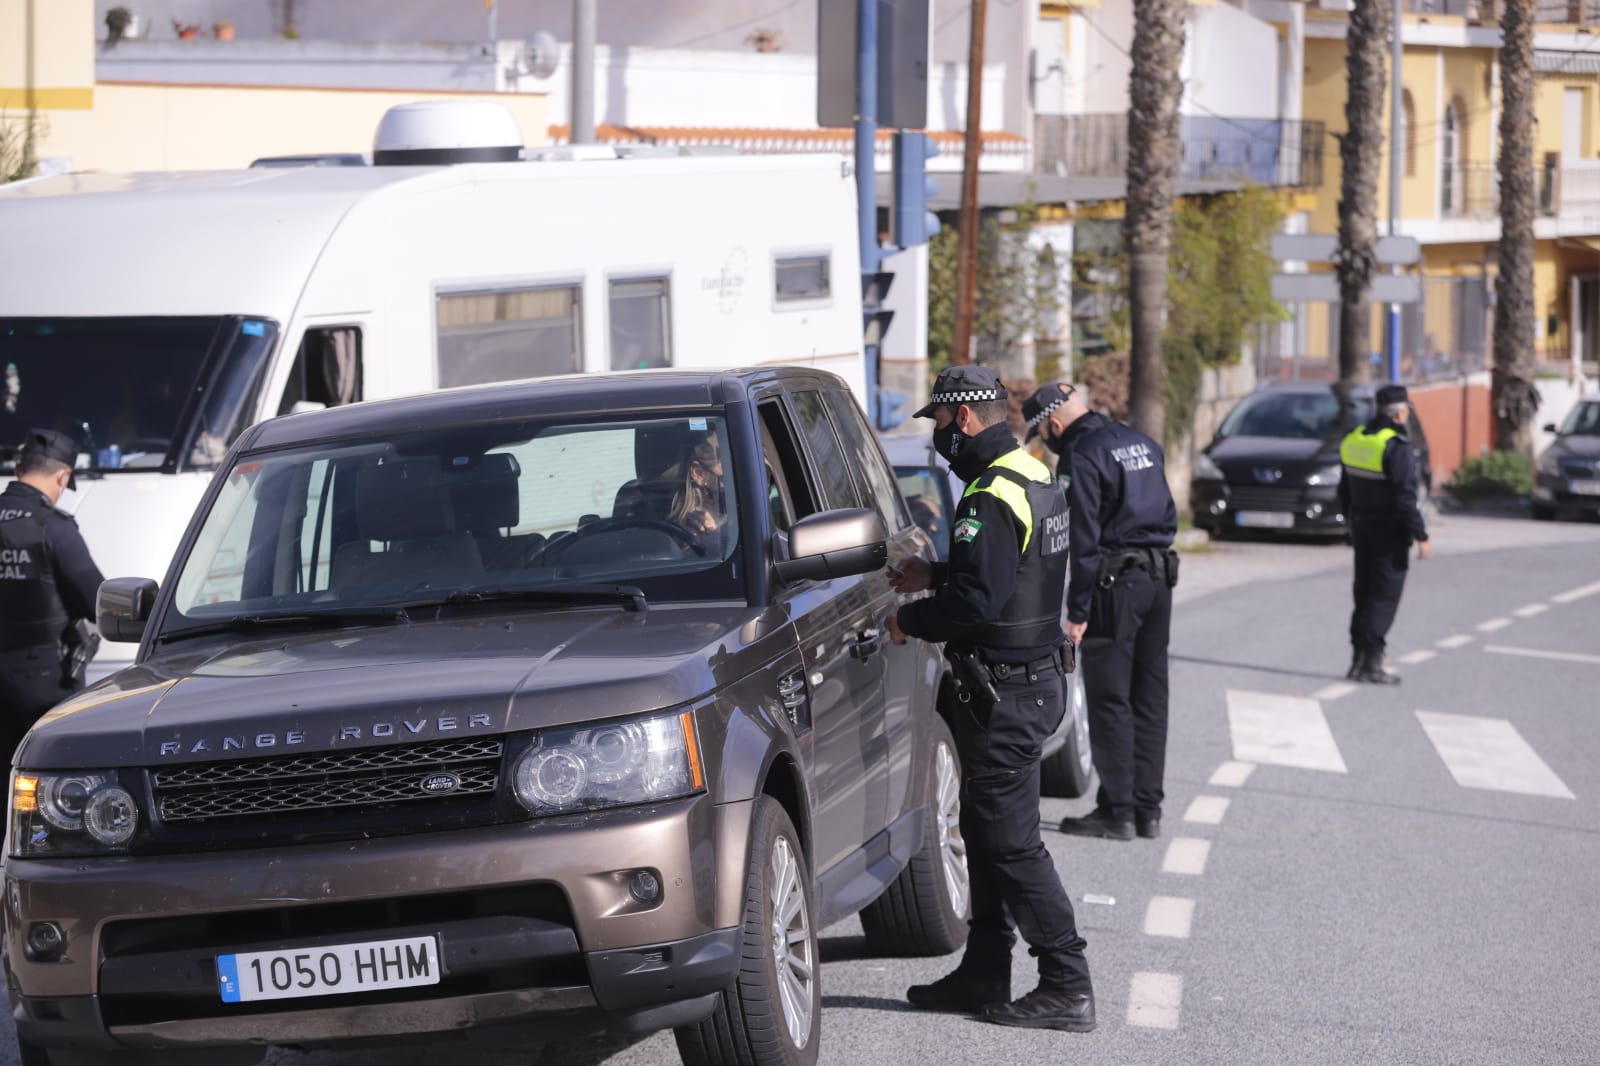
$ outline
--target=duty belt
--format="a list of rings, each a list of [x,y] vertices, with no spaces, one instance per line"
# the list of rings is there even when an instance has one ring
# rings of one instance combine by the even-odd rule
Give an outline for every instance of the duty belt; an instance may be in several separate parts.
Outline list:
[[[1098,577],[1099,587],[1108,588],[1123,574],[1132,569],[1143,569],[1158,581],[1166,579],[1168,549],[1164,547],[1146,547],[1104,553]]]
[[[1005,682],[1015,674],[1027,674],[1030,680],[1036,679],[1038,675],[1052,668],[1062,666],[1057,653],[1022,664],[998,663],[986,664],[997,682]]]

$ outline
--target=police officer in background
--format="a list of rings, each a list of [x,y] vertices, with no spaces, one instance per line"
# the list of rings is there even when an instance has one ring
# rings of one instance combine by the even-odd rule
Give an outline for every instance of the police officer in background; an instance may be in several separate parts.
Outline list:
[[[1372,419],[1346,436],[1339,451],[1343,470],[1338,492],[1355,550],[1354,605],[1350,626],[1353,655],[1347,678],[1374,684],[1399,684],[1399,677],[1385,670],[1383,660],[1387,633],[1395,618],[1407,575],[1411,543],[1418,544],[1419,559],[1428,560],[1432,550],[1419,502],[1416,456],[1404,429],[1409,397],[1403,385],[1387,385],[1376,391],[1377,409]]]
[[[75,486],[73,467],[77,451],[71,436],[51,430],[33,429],[16,455],[15,479],[0,495],[0,746],[8,762],[27,730],[45,711],[83,685],[83,667],[97,640],[81,622],[94,617],[96,592],[103,580],[71,516],[54,508],[64,491]]]
[[[904,643],[907,635],[943,644],[959,688],[952,725],[963,776],[960,823],[970,859],[971,917],[965,955],[954,971],[932,984],[912,986],[906,996],[915,1007],[973,1013],[996,1024],[1086,1032],[1096,1026],[1092,984],[1073,909],[1040,836],[1040,762],[1042,746],[1066,713],[1060,609],[1067,559],[1065,498],[1047,467],[1020,448],[1006,420],[1006,391],[993,369],[965,364],[944,370],[934,384],[931,400],[916,416],[934,419],[933,444],[966,486],[952,531],[948,563],[932,566],[917,558],[890,572],[893,586],[902,593],[934,588],[933,596],[904,604],[885,623],[893,642]],[[1038,988],[1010,1002],[1013,921],[1039,962]]]
[[[1079,391],[1058,381],[1039,388],[1024,406],[1031,434],[1039,433],[1059,456],[1058,471],[1069,476],[1071,576],[1066,599],[1069,639],[1083,644],[1082,663],[1093,761],[1100,778],[1096,808],[1085,816],[1066,818],[1059,827],[1063,833],[1125,841],[1159,837],[1168,717],[1168,646],[1173,588],[1177,577],[1177,555],[1171,548],[1177,525],[1176,508],[1165,477],[1162,448],[1152,439],[1089,410]]]

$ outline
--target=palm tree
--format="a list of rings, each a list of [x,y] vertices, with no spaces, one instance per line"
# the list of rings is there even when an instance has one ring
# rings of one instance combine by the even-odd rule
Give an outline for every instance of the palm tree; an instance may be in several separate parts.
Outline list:
[[[1503,42],[1500,55],[1502,95],[1499,160],[1501,231],[1499,246],[1493,342],[1494,358],[1493,393],[1497,448],[1532,457],[1532,424],[1538,403],[1532,368],[1535,339],[1535,314],[1533,273],[1535,194],[1533,156],[1533,100],[1535,88],[1532,43],[1534,0],[1505,0],[1501,23]]]
[[[1131,319],[1130,420],[1135,428],[1158,441],[1163,440],[1164,420],[1163,373],[1163,324],[1176,183],[1181,161],[1179,106],[1182,95],[1180,68],[1185,41],[1186,0],[1134,0],[1134,30],[1129,94],[1127,188],[1124,236],[1129,262],[1129,303]]]
[[[1375,269],[1377,190],[1381,151],[1384,140],[1381,126],[1386,83],[1385,48],[1390,22],[1391,0],[1354,0],[1348,23],[1346,65],[1347,76],[1346,131],[1339,143],[1342,172],[1339,205],[1339,249],[1336,264],[1341,296],[1339,370],[1341,383],[1354,384],[1366,380],[1371,319],[1366,293]]]

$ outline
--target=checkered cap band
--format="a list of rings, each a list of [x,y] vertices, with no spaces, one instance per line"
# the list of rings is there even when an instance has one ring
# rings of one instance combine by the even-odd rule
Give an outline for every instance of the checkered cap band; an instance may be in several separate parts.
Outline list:
[[[1026,423],[1029,428],[1033,428],[1037,426],[1048,418],[1052,412],[1060,407],[1065,403],[1065,399],[1057,399],[1046,406],[1031,418]]]
[[[998,389],[984,389],[982,390],[969,390],[953,392],[936,392],[931,395],[930,404],[955,404],[997,400],[1001,397]]]

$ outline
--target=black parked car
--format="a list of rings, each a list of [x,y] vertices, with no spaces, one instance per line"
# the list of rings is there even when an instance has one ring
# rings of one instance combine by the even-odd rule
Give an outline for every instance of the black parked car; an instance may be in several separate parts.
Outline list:
[[[1546,432],[1557,432],[1557,439],[1540,458],[1533,492],[1532,513],[1536,519],[1550,520],[1561,514],[1600,514],[1600,399],[1587,399],[1575,406],[1558,430],[1554,424],[1544,426]]]
[[[1308,534],[1343,534],[1346,520],[1339,505],[1337,489],[1341,473],[1339,449],[1342,438],[1373,415],[1376,385],[1354,386],[1342,402],[1335,385],[1324,383],[1268,384],[1241,400],[1224,420],[1214,440],[1197,456],[1192,474],[1191,499],[1194,525],[1218,535],[1243,529]],[[1424,494],[1432,490],[1427,440],[1413,408],[1406,419],[1409,436],[1417,455]]]

